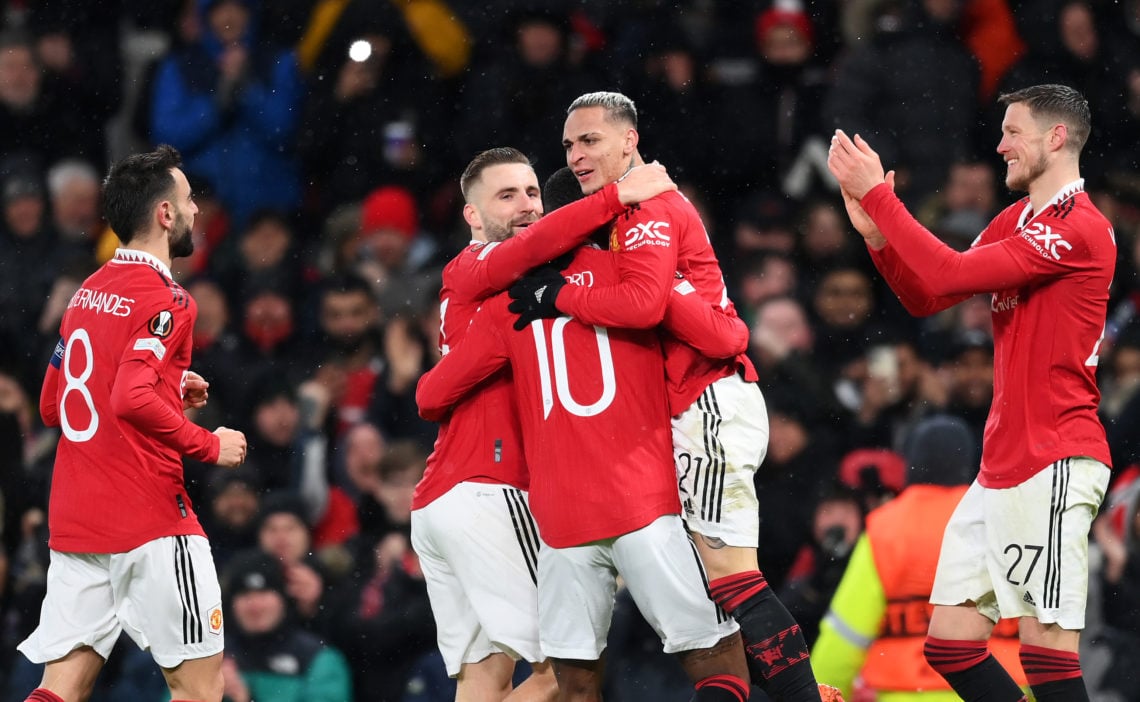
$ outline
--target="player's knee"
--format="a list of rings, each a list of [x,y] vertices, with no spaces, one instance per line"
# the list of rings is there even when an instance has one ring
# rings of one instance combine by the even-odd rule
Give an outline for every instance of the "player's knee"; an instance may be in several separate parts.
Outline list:
[[[923,654],[928,664],[944,678],[952,674],[960,672],[984,662],[989,655],[987,641],[953,640],[940,639],[928,635],[924,643]]]

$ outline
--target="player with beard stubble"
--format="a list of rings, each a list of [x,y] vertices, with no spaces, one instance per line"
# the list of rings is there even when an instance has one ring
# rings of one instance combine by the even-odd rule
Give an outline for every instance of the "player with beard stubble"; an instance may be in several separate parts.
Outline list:
[[[49,498],[50,562],[40,624],[18,648],[31,662],[46,663],[43,681],[26,699],[36,702],[77,702],[89,698],[98,674],[123,630],[161,666],[173,700],[218,702],[222,697],[221,663],[224,637],[220,591],[209,544],[184,487],[182,457],[231,468],[244,463],[247,443],[242,433],[222,427],[212,432],[192,423],[182,411],[206,404],[208,383],[189,370],[197,304],[171,277],[170,261],[193,253],[191,230],[197,209],[177,151],[164,144],[152,152],[132,155],[115,164],[104,182],[104,212],[123,245],[72,297],[60,325],[60,339],[45,376],[39,407],[45,425],[61,427]]]

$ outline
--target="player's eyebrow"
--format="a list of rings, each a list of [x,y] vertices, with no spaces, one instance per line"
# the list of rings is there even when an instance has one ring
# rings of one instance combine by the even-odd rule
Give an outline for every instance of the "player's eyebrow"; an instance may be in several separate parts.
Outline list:
[[[563,139],[562,144],[565,146],[569,146],[575,141],[580,141],[589,137],[594,136],[600,136],[600,132],[595,132],[586,132],[579,135],[575,139],[565,138]]]
[[[494,197],[497,197],[504,194],[514,192],[519,192],[520,188],[516,186],[509,186],[502,188],[495,192]]]

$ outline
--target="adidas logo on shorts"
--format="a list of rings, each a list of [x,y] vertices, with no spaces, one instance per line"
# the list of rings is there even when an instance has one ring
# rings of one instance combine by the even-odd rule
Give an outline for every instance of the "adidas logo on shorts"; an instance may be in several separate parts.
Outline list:
[[[1036,606],[1033,597],[1027,590],[1023,597],[1023,601],[1031,605]]]

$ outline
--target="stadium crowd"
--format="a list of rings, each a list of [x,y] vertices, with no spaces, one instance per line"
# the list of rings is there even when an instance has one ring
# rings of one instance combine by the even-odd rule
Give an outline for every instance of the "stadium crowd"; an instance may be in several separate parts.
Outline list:
[[[1088,191],[1114,226],[1119,254],[1099,366],[1101,413],[1115,461],[1113,489],[1093,530],[1093,579],[1084,666],[1094,700],[1134,700],[1140,687],[1140,167],[1140,0],[828,0],[763,2],[551,0],[541,2],[377,0],[36,0],[4,2],[0,22],[0,491],[3,504],[0,578],[0,700],[22,700],[41,674],[14,649],[37,624],[47,565],[46,504],[57,430],[44,428],[34,408],[63,312],[77,287],[118,245],[99,208],[100,181],[111,161],[164,142],[179,149],[198,204],[194,256],[174,261],[174,275],[198,302],[193,368],[210,382],[209,404],[194,416],[197,424],[241,428],[249,439],[249,461],[237,471],[186,462],[187,488],[210,538],[227,606],[227,697],[242,702],[263,678],[296,677],[296,699],[414,702],[454,698],[439,657],[427,594],[409,538],[411,497],[436,437],[436,426],[419,418],[414,398],[417,379],[438,361],[440,270],[468,241],[458,183],[464,165],[481,149],[511,145],[529,155],[541,180],[565,164],[560,143],[567,105],[584,91],[620,90],[636,101],[646,159],[660,161],[702,213],[738,311],[752,330],[749,348],[770,413],[770,447],[758,474],[760,567],[812,642],[869,511],[904,490],[904,445],[917,422],[937,412],[958,416],[980,442],[994,383],[990,300],[981,296],[925,320],[911,319],[880,278],[847,219],[837,185],[826,170],[827,141],[836,126],[867,136],[896,174],[897,192],[924,225],[956,249],[965,249],[1009,198],[1002,185],[1004,166],[993,148],[1000,130],[999,93],[1042,82],[1072,84],[1090,100],[1093,130],[1082,161]],[[620,594],[609,653],[608,700],[687,699],[691,689],[627,597]],[[126,644],[103,673],[96,700],[161,700],[165,687],[149,656]],[[247,625],[241,598],[261,588],[280,594],[280,621],[270,634]]]

